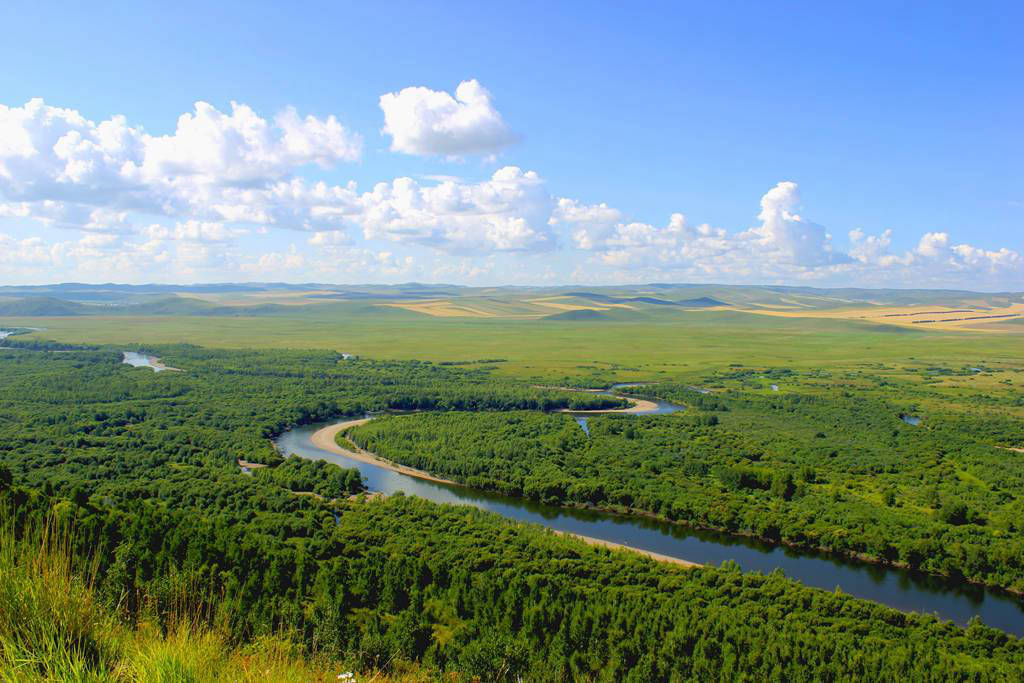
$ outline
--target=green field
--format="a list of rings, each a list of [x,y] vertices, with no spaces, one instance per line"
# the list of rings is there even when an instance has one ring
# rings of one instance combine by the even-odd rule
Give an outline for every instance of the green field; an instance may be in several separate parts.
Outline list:
[[[522,376],[555,377],[591,374],[595,368],[621,379],[658,379],[659,373],[688,374],[733,363],[805,367],[845,365],[867,361],[891,362],[915,359],[960,363],[1019,363],[1024,356],[1021,336],[1010,333],[910,330],[853,321],[806,318],[781,318],[725,311],[679,313],[665,320],[640,322],[577,321],[571,322],[462,318],[436,318],[400,313],[375,316],[309,315],[262,317],[98,317],[0,318],[0,325],[45,328],[31,336],[73,343],[134,344],[191,343],[202,346],[228,348],[314,348],[335,350],[368,358],[449,361],[501,358],[509,361],[500,372]]]

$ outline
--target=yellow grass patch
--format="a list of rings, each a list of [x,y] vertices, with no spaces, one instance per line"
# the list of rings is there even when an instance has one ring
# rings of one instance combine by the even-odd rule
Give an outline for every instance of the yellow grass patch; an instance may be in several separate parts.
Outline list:
[[[566,299],[571,297],[559,296],[553,296],[527,300],[526,303],[530,303],[538,305],[565,311],[580,310],[606,311],[612,308],[622,308],[635,310],[635,307],[624,303],[612,303],[597,305],[592,305],[572,303],[565,303],[554,301],[556,299]]]
[[[386,303],[378,305],[399,308],[438,317],[494,317],[494,313],[463,305],[455,304],[450,301],[443,301],[414,302],[402,303]]]
[[[337,294],[337,292],[326,290],[310,290],[308,291],[293,291],[255,292],[251,293],[241,292],[220,293],[200,292],[174,292],[177,297],[191,299],[229,306],[240,306],[266,304],[292,305],[299,306],[314,303],[328,303],[332,299],[314,300],[307,299],[310,295],[331,294]]]
[[[609,306],[591,306],[552,302],[534,300],[529,302],[542,306],[559,310],[571,311],[576,310],[582,310],[605,311],[609,310]]]
[[[976,330],[1009,331],[1006,326],[997,325],[1024,315],[1024,304],[1012,304],[1004,307],[972,306],[948,307],[931,305],[823,310],[774,310],[762,308],[748,308],[745,312],[783,317],[803,317],[860,320],[924,329],[961,330]]]

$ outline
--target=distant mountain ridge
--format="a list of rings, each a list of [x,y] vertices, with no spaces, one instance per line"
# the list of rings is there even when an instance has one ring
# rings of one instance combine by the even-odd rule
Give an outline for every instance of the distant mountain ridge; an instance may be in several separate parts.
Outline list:
[[[87,313],[89,306],[46,296],[39,296],[0,302],[0,316],[25,316],[29,317],[48,316],[73,316]]]
[[[988,309],[1005,309],[1024,304],[1024,293],[982,293],[953,290],[831,289],[804,287],[738,285],[656,284],[613,286],[527,286],[473,287],[441,284],[349,285],[262,283],[236,283],[176,285],[140,285],[63,283],[50,285],[0,287],[0,317],[121,316],[253,316],[304,315],[402,317],[428,315],[447,317],[510,317],[522,319],[599,320],[591,314],[558,317],[561,313],[591,309],[601,312],[604,318],[619,321],[668,318],[701,309],[731,310],[739,313],[771,310],[789,315],[825,310],[877,310],[884,307],[927,307],[963,309],[983,315]]]

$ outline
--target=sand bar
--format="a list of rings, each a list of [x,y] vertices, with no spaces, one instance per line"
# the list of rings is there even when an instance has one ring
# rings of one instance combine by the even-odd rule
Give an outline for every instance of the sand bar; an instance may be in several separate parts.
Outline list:
[[[655,402],[643,399],[636,399],[628,397],[620,397],[624,398],[632,404],[629,408],[618,408],[587,410],[580,410],[567,408],[561,409],[555,412],[579,414],[595,414],[624,413],[628,414],[652,412],[657,410],[658,406]]]
[[[613,542],[582,535],[551,529],[555,534],[580,540],[590,545],[604,547],[609,549],[627,551],[637,553],[648,557],[657,561],[670,563],[688,567],[700,567],[705,566],[700,564],[682,559]]]
[[[315,432],[310,438],[313,445],[324,450],[356,460],[374,465],[420,479],[446,484],[460,485],[456,482],[434,476],[427,472],[392,462],[362,449],[354,450],[345,449],[335,441],[337,434],[350,428],[362,425],[368,422],[369,418],[346,421],[325,427]]]

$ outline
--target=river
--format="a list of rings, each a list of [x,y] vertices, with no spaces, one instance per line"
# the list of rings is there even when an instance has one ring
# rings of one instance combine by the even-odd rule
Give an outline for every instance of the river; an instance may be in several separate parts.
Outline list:
[[[275,442],[281,453],[328,461],[344,467],[358,467],[369,489],[389,494],[400,491],[439,503],[470,505],[519,521],[539,524],[561,532],[586,536],[701,564],[718,565],[727,560],[737,561],[744,571],[770,572],[780,568],[787,577],[813,587],[831,590],[839,587],[844,593],[882,603],[900,610],[934,614],[964,626],[972,616],[978,616],[985,624],[1024,637],[1024,604],[1003,593],[971,585],[953,585],[944,579],[899,569],[883,567],[785,548],[722,533],[695,531],[678,525],[632,516],[626,517],[593,511],[568,509],[484,492],[466,487],[430,482],[367,463],[356,461],[314,446],[309,437],[329,422],[296,428],[281,435]],[[658,401],[658,409],[649,412],[663,414],[678,411],[684,407]]]
[[[134,367],[150,367],[154,372],[171,371],[179,371],[178,369],[165,366],[158,357],[149,356],[139,352],[128,351],[124,351],[122,363],[130,365]]]

